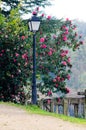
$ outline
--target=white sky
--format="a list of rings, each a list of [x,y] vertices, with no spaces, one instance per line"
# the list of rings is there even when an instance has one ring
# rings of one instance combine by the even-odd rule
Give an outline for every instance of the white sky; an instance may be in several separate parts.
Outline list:
[[[80,21],[85,21],[86,23],[86,0],[52,0],[52,2],[53,6],[51,7],[47,7],[47,9],[45,9],[48,15],[52,15],[57,17],[58,18],[69,18],[70,20],[75,19],[82,20]]]

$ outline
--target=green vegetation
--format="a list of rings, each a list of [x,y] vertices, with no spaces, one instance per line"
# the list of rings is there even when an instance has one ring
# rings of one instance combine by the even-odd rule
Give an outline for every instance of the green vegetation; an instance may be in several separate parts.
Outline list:
[[[43,110],[41,110],[38,106],[32,105],[25,106],[25,105],[16,104],[8,102],[7,103],[1,102],[0,103],[1,104],[2,104],[14,106],[22,109],[26,111],[27,113],[32,114],[37,114],[45,116],[50,116],[62,119],[62,120],[67,121],[74,123],[76,123],[86,125],[86,119],[77,118],[73,117],[69,117],[64,115],[53,113],[47,112]]]

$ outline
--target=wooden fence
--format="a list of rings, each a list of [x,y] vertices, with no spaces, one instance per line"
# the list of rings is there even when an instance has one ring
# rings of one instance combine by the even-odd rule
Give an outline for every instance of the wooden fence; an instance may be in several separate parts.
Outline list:
[[[41,108],[47,111],[54,112],[59,114],[63,114],[65,115],[77,117],[86,118],[86,96],[82,95],[75,95],[71,96],[73,95],[68,95],[68,96],[61,100],[59,101],[61,102],[57,102],[55,98],[53,98],[41,99],[39,103]],[[49,104],[47,101],[49,101],[50,100]]]

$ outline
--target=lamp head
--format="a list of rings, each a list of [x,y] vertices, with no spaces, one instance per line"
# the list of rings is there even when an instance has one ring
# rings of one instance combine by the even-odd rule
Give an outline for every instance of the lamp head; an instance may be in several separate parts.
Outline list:
[[[28,25],[29,23],[29,28],[31,32],[35,32],[39,30],[40,22],[40,18],[36,16],[38,15],[36,14],[34,14],[30,20],[29,18]]]

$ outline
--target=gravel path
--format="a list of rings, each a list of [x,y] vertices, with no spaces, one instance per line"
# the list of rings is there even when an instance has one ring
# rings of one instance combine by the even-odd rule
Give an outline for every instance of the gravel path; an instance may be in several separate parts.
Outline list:
[[[0,105],[0,130],[86,130],[86,125],[81,125],[75,124],[65,121],[64,121],[60,119],[54,118],[55,117],[44,116],[32,114],[26,114],[28,113],[23,110],[19,108],[17,108],[13,106],[9,106],[1,104]]]

